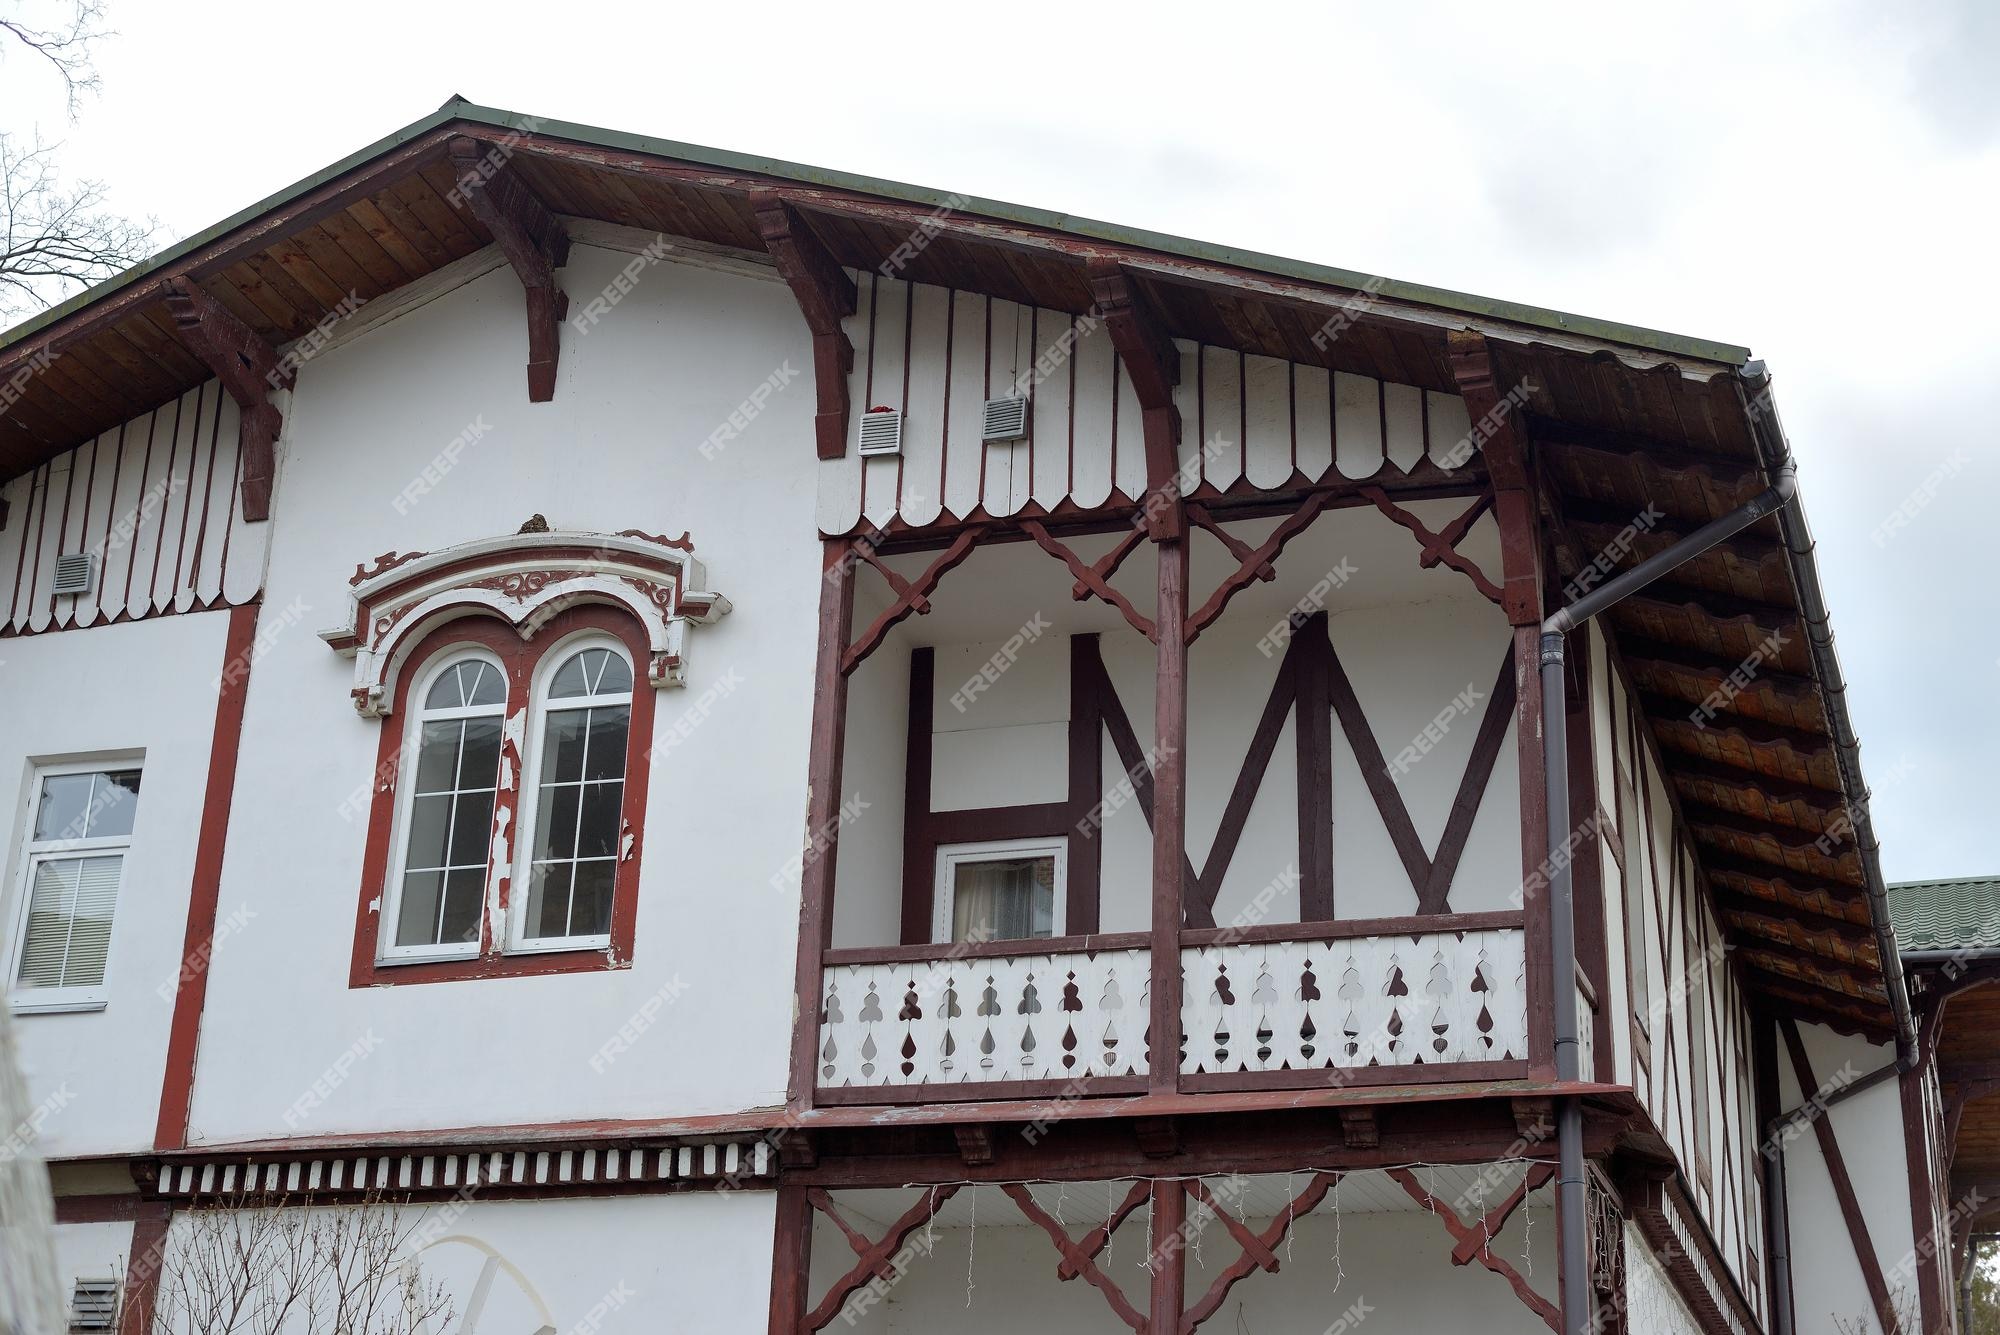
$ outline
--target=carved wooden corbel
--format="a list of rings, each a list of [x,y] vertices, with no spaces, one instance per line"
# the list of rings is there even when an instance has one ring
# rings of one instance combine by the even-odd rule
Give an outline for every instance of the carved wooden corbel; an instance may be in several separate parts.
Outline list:
[[[215,374],[240,409],[239,448],[241,459],[243,509],[246,520],[256,522],[268,519],[274,469],[274,447],[283,425],[282,413],[267,397],[274,390],[292,388],[296,370],[280,358],[275,348],[190,279],[169,279],[163,286],[164,299],[181,343]]]
[[[858,292],[855,284],[800,213],[775,192],[759,191],[750,196],[760,232],[779,272],[791,288],[813,338],[817,410],[815,425],[817,458],[835,459],[845,454],[850,407],[848,381],[854,362],[854,350],[841,322],[858,311]]]
[[[529,344],[528,377],[530,402],[549,402],[553,397],[560,347],[559,333],[569,300],[556,284],[555,271],[565,266],[570,242],[566,228],[510,167],[505,151],[463,135],[452,140],[449,148],[456,184],[451,200],[466,206],[491,234],[525,288]]]

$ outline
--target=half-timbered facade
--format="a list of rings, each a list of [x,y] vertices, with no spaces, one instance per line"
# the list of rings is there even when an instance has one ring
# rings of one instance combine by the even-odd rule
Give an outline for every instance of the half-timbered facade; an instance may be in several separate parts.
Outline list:
[[[449,1292],[453,1331],[1353,1330],[1941,1331],[1953,1321],[1929,1209],[1935,1104],[1891,932],[1854,737],[1768,373],[1737,348],[801,167],[453,104],[0,341],[0,796],[11,820],[0,926],[35,1118],[18,1136],[52,1162],[64,1283],[117,1292],[124,1331],[167,1325],[205,1226],[257,1210],[418,1210],[400,1265]],[[1853,1172],[1813,1152],[1829,1101],[1883,1067],[1927,1095],[1847,1104],[1895,1154]],[[1719,519],[1728,533],[1574,628],[1557,613]]]

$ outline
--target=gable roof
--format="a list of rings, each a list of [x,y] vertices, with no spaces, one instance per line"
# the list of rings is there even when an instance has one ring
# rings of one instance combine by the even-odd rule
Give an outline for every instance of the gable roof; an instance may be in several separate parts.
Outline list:
[[[458,207],[449,141],[468,135],[492,147],[552,214],[633,228],[769,265],[752,193],[777,191],[840,265],[1078,314],[1093,308],[1090,261],[1116,261],[1169,335],[1187,341],[1457,394],[1447,335],[1466,328],[1487,336],[1496,378],[1528,392],[1522,417],[1548,488],[1558,576],[1572,577],[1600,550],[1628,566],[1753,497],[1789,454],[1764,369],[1745,348],[893,182],[476,106],[455,97],[435,112],[0,336],[0,483],[27,473],[212,378],[181,342],[163,299],[168,281],[193,282],[265,341],[282,347],[335,317],[483,251],[494,239],[475,215]],[[1659,744],[1659,757],[1747,979],[1768,1001],[1876,1032],[1908,1017],[1898,960],[1883,955],[1879,864],[1810,541],[1796,507],[1751,527],[1608,612],[1602,623]],[[1666,518],[1634,540],[1618,541],[1631,516],[1657,505]],[[1762,654],[1763,669],[1741,684],[1740,665]]]

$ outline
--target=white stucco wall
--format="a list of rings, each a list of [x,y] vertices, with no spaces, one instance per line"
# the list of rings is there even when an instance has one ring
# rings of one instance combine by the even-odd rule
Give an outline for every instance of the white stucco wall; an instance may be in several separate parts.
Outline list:
[[[19,1015],[16,1026],[20,1057],[35,1105],[44,1110],[36,1149],[49,1158],[143,1151],[153,1144],[176,979],[179,972],[229,612],[218,610],[7,640],[0,649],[0,680],[8,703],[0,712],[0,812],[5,815],[6,877],[0,884],[0,916],[10,948],[17,942],[23,895],[23,832],[35,794],[31,776],[39,763],[143,757],[140,794],[113,922],[103,1010]]]
[[[192,1111],[195,1140],[714,1112],[779,1102],[785,1081],[797,884],[771,885],[800,844],[819,564],[812,517],[810,378],[792,382],[711,459],[700,447],[780,365],[809,372],[807,337],[783,285],[668,261],[644,269],[630,294],[586,334],[566,327],[555,401],[528,403],[520,285],[502,268],[315,359],[302,370],[282,447],[265,618],[303,607],[257,663],[249,688],[243,757],[220,906],[254,908],[256,920],[217,949]],[[618,972],[348,989],[366,821],[352,797],[372,776],[381,722],[357,719],[347,699],[353,670],[313,633],[345,621],[348,580],[358,562],[513,532],[535,512],[560,529],[690,534],[712,584],[734,602],[732,615],[691,633],[688,687],[659,693],[655,735],[666,737],[711,686],[735,682],[652,768],[633,967]],[[679,979],[678,995],[632,1057],[593,1072],[588,1059],[621,1024]],[[630,257],[577,247],[562,280],[576,302],[610,282]],[[345,1051],[373,1044],[347,1081],[294,1126],[282,1116]],[[437,456],[477,422],[480,435],[451,462]]]

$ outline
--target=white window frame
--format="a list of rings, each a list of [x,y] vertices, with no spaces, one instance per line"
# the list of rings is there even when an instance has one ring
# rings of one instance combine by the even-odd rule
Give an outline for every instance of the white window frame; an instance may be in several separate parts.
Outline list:
[[[405,881],[408,841],[411,831],[418,760],[425,723],[430,721],[498,716],[503,724],[503,743],[495,793],[495,802],[508,781],[504,741],[510,676],[505,665],[496,654],[482,646],[459,645],[433,655],[411,691],[404,722],[394,798],[391,855],[381,895],[382,911],[378,929],[377,964],[385,965],[477,959],[481,953],[481,941],[399,946],[395,942]],[[431,688],[445,672],[471,659],[481,661],[500,673],[504,698],[497,712],[487,706],[465,706],[428,710],[422,706]],[[483,933],[493,881],[489,831],[487,864],[481,889],[480,910]]]
[[[1053,856],[1055,868],[1054,900],[1051,927],[1051,937],[1062,937],[1066,930],[1067,869],[1068,840],[1066,836],[982,841],[942,844],[937,848],[934,899],[933,944],[951,944],[955,904],[955,869],[961,863],[1016,859],[1026,856]]]
[[[504,952],[525,955],[609,948],[612,939],[610,931],[595,934],[532,938],[527,935],[527,910],[541,795],[540,770],[549,713],[625,704],[628,711],[625,765],[620,788],[620,836],[613,861],[613,915],[617,904],[617,881],[624,868],[623,819],[633,760],[632,707],[644,682],[626,645],[616,637],[597,630],[582,630],[545,651],[535,666],[518,784],[517,833]],[[548,693],[555,674],[575,656],[593,648],[607,649],[625,663],[632,685],[626,692],[565,698],[552,710]]]
[[[46,1014],[97,1011],[106,1008],[116,949],[118,912],[114,902],[111,940],[107,944],[103,979],[97,986],[19,990],[18,975],[26,943],[35,869],[42,862],[113,850],[122,853],[118,897],[124,897],[124,882],[137,832],[137,813],[132,834],[94,838],[34,840],[33,835],[41,804],[44,778],[137,770],[144,774],[144,752],[108,754],[82,761],[33,764],[31,769],[20,831],[20,863],[15,885],[16,903],[5,961],[5,989],[14,1014]]]

